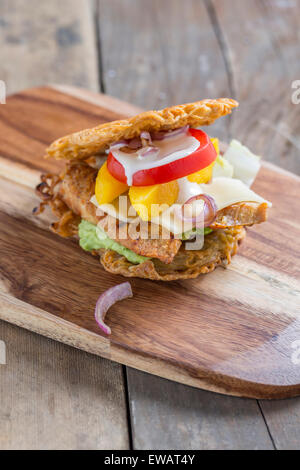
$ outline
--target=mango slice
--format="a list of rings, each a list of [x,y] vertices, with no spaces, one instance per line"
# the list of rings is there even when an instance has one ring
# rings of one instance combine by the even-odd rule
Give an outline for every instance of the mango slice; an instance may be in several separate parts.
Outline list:
[[[129,192],[129,197],[132,205],[142,220],[147,221],[154,217],[156,217],[170,206],[175,203],[178,197],[179,189],[178,182],[175,180],[167,183],[148,186],[142,186],[138,187],[134,186],[130,187]]]
[[[95,190],[95,194],[97,201],[99,205],[103,204],[107,204],[113,201],[117,197],[121,194],[128,190],[128,186],[125,184],[120,182],[112,176],[109,172],[107,168],[107,163],[105,162],[100,169],[97,176]]]
[[[201,170],[192,174],[187,176],[188,180],[191,182],[195,182],[199,184],[201,184],[208,183],[212,177],[213,168],[215,164],[215,162],[212,163],[212,164]],[[211,138],[211,140],[214,146],[218,156],[219,156],[219,142],[218,138]]]
[[[210,139],[214,146],[217,153],[217,155],[218,157],[220,153],[219,148],[219,139],[217,138],[212,138]]]
[[[212,164],[199,171],[194,173],[187,176],[187,179],[191,182],[195,182],[199,184],[206,183],[208,183],[210,180],[212,176],[212,173],[215,162],[212,163]]]

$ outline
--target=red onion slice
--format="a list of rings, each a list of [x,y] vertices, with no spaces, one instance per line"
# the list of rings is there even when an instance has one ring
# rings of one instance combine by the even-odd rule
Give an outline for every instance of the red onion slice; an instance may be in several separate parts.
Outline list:
[[[129,140],[121,140],[112,144],[109,149],[109,151],[116,150],[126,146],[132,149],[148,148],[148,146],[152,145],[152,140],[163,140],[171,138],[188,132],[190,126],[186,125],[186,126],[176,129],[172,131],[164,131],[154,132],[151,134],[147,131],[142,131],[139,137],[134,138]],[[146,141],[147,143],[143,142],[142,140]]]
[[[127,144],[129,148],[133,149],[137,149],[142,147],[142,143],[140,138],[138,137],[132,139],[127,143],[129,144]]]
[[[138,150],[137,152],[138,156],[142,157],[151,156],[149,155],[155,156],[159,153],[159,149],[160,148],[152,146],[154,147],[147,146],[149,147],[144,147]]]
[[[147,131],[142,131],[140,135],[140,138],[145,140],[147,143],[147,145],[152,144],[152,141],[150,133]]]
[[[186,126],[176,129],[172,131],[165,131],[153,132],[152,135],[152,139],[155,140],[163,140],[178,136],[179,135],[186,133],[187,134],[189,127],[187,124]]]
[[[109,326],[104,323],[105,316],[109,308],[117,302],[126,298],[133,297],[131,286],[129,282],[124,282],[124,283],[111,287],[102,294],[100,296],[97,301],[95,309],[95,318],[97,323],[102,330],[107,334],[111,334],[111,330]]]
[[[179,210],[177,214],[181,219],[194,224],[196,228],[198,223],[203,223],[203,228],[207,227],[213,223],[216,217],[218,209],[214,198],[206,194],[199,194],[201,195],[194,196],[187,200]],[[203,210],[204,212],[197,216],[193,217],[188,217],[184,216],[184,206],[190,204],[196,200],[204,200],[204,206]]]
[[[128,145],[127,141],[126,140],[123,140],[116,142],[111,145],[109,149],[109,151],[117,150],[123,147]]]

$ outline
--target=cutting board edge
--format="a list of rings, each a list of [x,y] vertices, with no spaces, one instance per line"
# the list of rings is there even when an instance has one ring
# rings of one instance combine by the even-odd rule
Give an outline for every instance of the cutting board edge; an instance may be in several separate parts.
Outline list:
[[[189,386],[226,395],[256,399],[290,398],[300,395],[300,385],[282,386],[275,386],[255,383],[242,380],[235,377],[222,375],[209,371],[209,376],[204,368],[203,371],[189,368],[190,374],[185,366],[176,365],[171,362],[136,352],[111,343],[109,339],[85,329],[65,320],[55,317],[43,310],[31,305],[28,311],[28,304],[5,293],[0,292],[1,305],[0,310],[0,319],[17,326],[84,351],[142,371],[151,374]],[[206,378],[200,376],[206,374]]]
[[[184,364],[175,364],[162,357],[158,358],[113,344],[107,339],[67,321],[54,316],[29,304],[23,303],[27,313],[21,308],[16,308],[16,302],[23,302],[11,296],[11,302],[15,307],[15,317],[2,311],[3,303],[0,308],[0,318],[4,320],[52,339],[57,340],[69,345],[137,369],[191,386],[223,394],[253,398],[285,398],[300,395],[300,384],[294,385],[269,385],[253,382],[248,382],[242,379],[230,376],[221,376],[217,373],[211,371],[190,368],[183,369]],[[80,102],[89,102],[97,105],[101,104],[105,109],[110,103],[102,104],[101,99],[110,100],[108,96],[70,86],[51,85],[30,90],[38,92],[44,89],[51,89],[62,94],[67,94],[75,98]],[[134,114],[142,110],[128,103],[123,102],[115,98],[111,98],[117,107],[123,105],[116,111],[130,114]],[[263,165],[274,171],[299,180],[298,176],[268,162],[263,162]],[[43,318],[43,326],[37,325],[37,319]],[[57,328],[56,323],[59,323],[59,332]],[[30,89],[23,92],[28,93]]]

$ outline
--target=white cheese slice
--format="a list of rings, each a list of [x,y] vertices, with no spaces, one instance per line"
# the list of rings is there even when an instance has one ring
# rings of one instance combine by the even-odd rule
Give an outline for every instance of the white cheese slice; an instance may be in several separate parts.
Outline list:
[[[182,206],[181,204],[174,204],[165,211],[157,217],[151,219],[151,222],[155,224],[160,226],[169,232],[173,233],[175,235],[180,235],[193,229],[193,223],[182,219],[176,214],[181,210]]]
[[[182,204],[192,197],[198,194],[208,194],[214,198],[219,211],[233,204],[241,202],[248,202],[267,203],[270,208],[272,204],[257,194],[245,185],[242,181],[228,177],[217,177],[209,184],[203,184],[191,183],[185,178],[178,180],[179,186],[179,195],[176,204],[173,205],[159,216],[150,221],[160,225],[175,235],[180,234],[192,229],[192,223],[190,227],[188,222],[184,222],[176,215]]]
[[[239,179],[243,182],[249,187],[252,185],[260,168],[260,157],[252,153],[247,147],[243,145],[237,140],[232,140],[228,148],[224,154],[224,159],[228,161],[233,167],[233,178]]]
[[[90,200],[98,209],[107,214],[118,219],[122,222],[128,223],[136,221],[138,217],[136,212],[133,206],[131,205],[129,197],[126,195],[122,195],[110,203],[108,204],[103,204],[99,205],[95,196],[95,194]]]
[[[209,184],[201,184],[201,193],[205,193],[211,196],[215,199],[218,209],[219,210],[236,203],[241,202],[248,202],[267,203],[270,208],[272,205],[271,203],[260,196],[253,191],[245,184],[241,181],[237,179],[228,178],[224,177],[217,177]]]

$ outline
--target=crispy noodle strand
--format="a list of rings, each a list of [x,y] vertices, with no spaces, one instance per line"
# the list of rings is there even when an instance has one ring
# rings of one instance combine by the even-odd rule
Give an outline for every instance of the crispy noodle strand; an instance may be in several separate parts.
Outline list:
[[[53,213],[59,220],[51,225],[51,229],[60,236],[65,237],[77,236],[78,232],[78,228],[81,218],[73,213],[62,199],[58,191],[59,185],[65,174],[57,175],[49,174],[41,174],[41,183],[38,184],[36,188],[36,193],[42,201],[40,203],[32,212],[36,215],[42,213],[48,204],[51,208]]]

